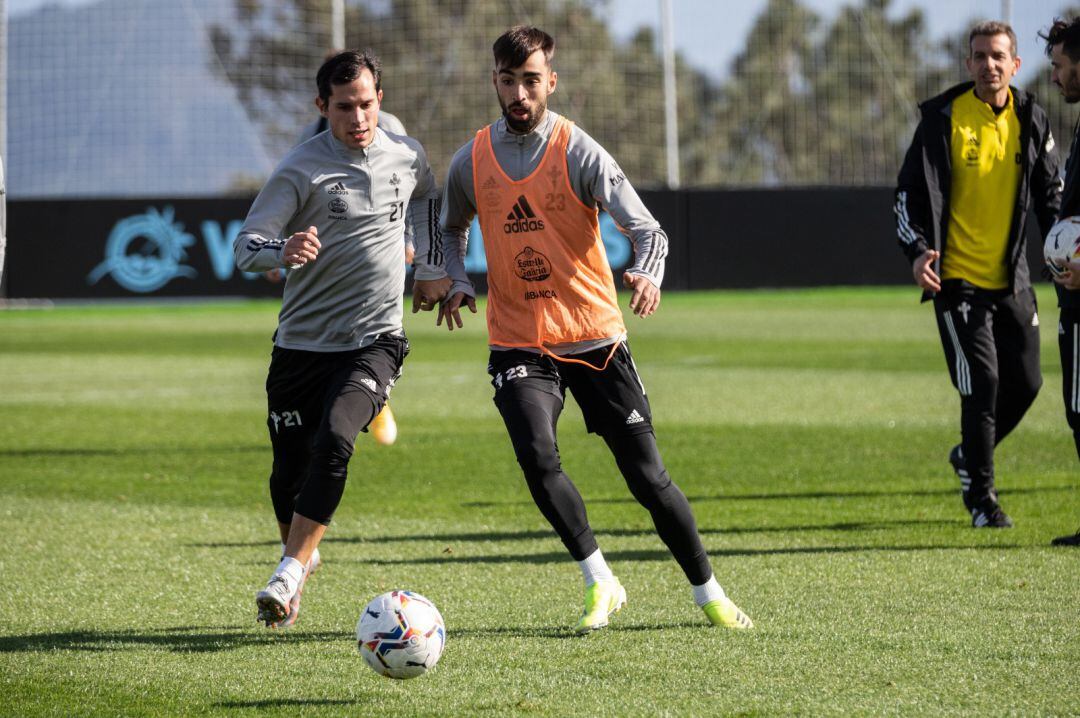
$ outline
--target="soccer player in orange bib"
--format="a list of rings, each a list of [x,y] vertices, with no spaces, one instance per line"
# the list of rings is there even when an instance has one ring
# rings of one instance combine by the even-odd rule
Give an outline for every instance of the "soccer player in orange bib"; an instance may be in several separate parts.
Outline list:
[[[750,629],[752,622],[726,595],[715,578],[686,496],[668,476],[656,445],[649,403],[626,342],[626,332],[598,224],[598,209],[605,208],[633,242],[636,262],[621,277],[631,292],[630,309],[641,318],[653,314],[659,303],[668,239],[609,154],[580,128],[547,108],[547,99],[556,89],[558,74],[551,69],[554,39],[539,28],[514,27],[495,41],[493,80],[504,116],[481,130],[453,158],[446,182],[441,225],[448,244],[444,252],[437,235],[417,249],[418,266],[442,265],[453,282],[446,297],[415,295],[413,309],[430,309],[441,299],[438,322],[460,327],[462,303],[475,312],[474,291],[462,263],[469,225],[478,215],[488,264],[487,318],[494,397],[535,502],[581,568],[585,583],[585,607],[575,629],[582,634],[604,627],[626,601],[626,591],[604,559],[588,521],[582,496],[562,469],[555,430],[568,389],[580,405],[589,432],[600,435],[609,446],[633,496],[650,512],[657,530],[690,581],[695,599],[713,625]]]

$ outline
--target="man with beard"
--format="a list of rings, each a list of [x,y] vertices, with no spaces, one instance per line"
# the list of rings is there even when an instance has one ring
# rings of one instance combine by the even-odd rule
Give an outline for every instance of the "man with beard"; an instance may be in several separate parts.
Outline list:
[[[440,309],[438,323],[461,327],[460,304],[475,312],[474,292],[462,265],[469,224],[478,215],[488,264],[489,369],[498,407],[534,500],[581,569],[585,584],[584,609],[575,630],[584,634],[604,627],[626,601],[626,591],[599,551],[581,495],[562,469],[555,429],[568,389],[582,409],[588,431],[604,438],[634,497],[651,513],[656,529],[691,583],[694,599],[712,624],[739,629],[752,627],[750,619],[728,598],[714,576],[686,496],[669,477],[657,449],[649,403],[626,342],[626,331],[598,226],[598,209],[606,209],[632,242],[636,261],[622,276],[623,285],[632,291],[629,307],[638,317],[649,317],[658,307],[668,241],[610,154],[578,127],[547,108],[547,99],[556,90],[557,74],[551,67],[555,39],[538,28],[516,26],[494,42],[493,81],[504,116],[481,131],[453,156],[444,193],[442,257],[453,284]],[[427,261],[427,247],[418,243],[417,258]],[[413,302],[429,302],[443,297],[420,296]]]
[[[961,496],[974,528],[1008,528],[1013,524],[999,504],[994,471],[994,449],[1019,423],[1041,388],[1037,305],[1025,257],[1025,234],[1029,211],[1033,211],[1044,236],[1057,215],[1059,197],[1058,162],[1046,114],[1030,95],[1008,84],[1021,65],[1012,28],[1003,22],[985,22],[970,30],[967,67],[973,81],[956,86],[920,105],[921,118],[899,174],[894,208],[900,245],[912,266],[914,281],[924,290],[923,300],[932,299],[950,377],[961,398],[961,441],[947,457],[961,483]]]
[[[1080,457],[1080,380],[1077,375],[1080,368],[1080,262],[1071,263],[1063,277],[1055,278],[1059,310],[1059,350],[1063,376],[1063,395],[1067,420],[1072,431],[1077,452]],[[1080,102],[1080,17],[1070,21],[1056,20],[1046,34],[1039,35],[1046,40],[1046,50],[1052,66],[1051,80],[1059,89],[1065,101],[1071,104]],[[1080,216],[1080,121],[1076,127],[1069,157],[1066,163],[1064,186],[1062,193],[1060,217]],[[1080,546],[1080,531],[1073,535],[1060,537],[1053,540],[1054,545]]]

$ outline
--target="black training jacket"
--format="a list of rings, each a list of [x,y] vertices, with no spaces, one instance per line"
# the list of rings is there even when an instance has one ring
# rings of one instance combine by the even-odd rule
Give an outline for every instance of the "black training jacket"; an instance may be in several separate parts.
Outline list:
[[[929,249],[935,249],[942,253],[934,267],[939,274],[944,255],[949,221],[949,193],[951,185],[951,108],[953,100],[974,87],[974,83],[966,82],[920,104],[921,118],[898,175],[894,211],[900,246],[911,263]],[[1056,148],[1045,110],[1036,103],[1032,95],[1016,88],[1011,88],[1021,131],[1020,137],[1021,149],[1019,160],[1022,166],[1011,224],[1007,252],[1009,287],[1015,293],[1031,286],[1030,274],[1025,255],[1025,231],[1028,212],[1033,208],[1042,237],[1046,235],[1058,215],[1062,185]],[[923,294],[924,301],[933,295],[928,291]]]
[[[1061,204],[1059,216],[1063,218],[1080,215],[1080,141],[1080,121],[1074,129],[1074,135],[1069,156],[1066,162],[1065,168],[1064,185],[1061,196]],[[1055,284],[1059,307],[1075,309],[1080,308],[1080,291],[1074,290],[1067,290]]]

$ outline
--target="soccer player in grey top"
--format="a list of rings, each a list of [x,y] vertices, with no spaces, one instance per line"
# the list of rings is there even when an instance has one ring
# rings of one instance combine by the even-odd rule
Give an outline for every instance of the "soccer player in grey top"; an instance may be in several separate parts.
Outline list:
[[[601,628],[626,601],[626,592],[599,551],[580,493],[563,471],[555,436],[566,390],[572,392],[584,415],[588,431],[600,435],[611,450],[633,496],[650,512],[657,530],[690,581],[695,600],[713,625],[748,629],[753,623],[726,595],[715,578],[686,497],[668,475],[657,448],[648,401],[629,350],[610,271],[601,248],[596,218],[598,208],[605,208],[634,244],[635,262],[622,276],[623,285],[632,290],[630,308],[639,318],[653,314],[659,303],[668,239],[611,156],[587,134],[547,109],[547,97],[556,90],[557,74],[551,67],[555,39],[539,28],[515,27],[495,41],[493,81],[504,116],[455,153],[446,182],[442,215],[444,265],[453,284],[436,320],[461,327],[460,304],[475,312],[474,294],[462,264],[469,225],[479,215],[488,262],[489,369],[498,407],[533,498],[582,571],[585,584],[584,609],[575,629],[581,634]],[[427,259],[427,246],[420,240],[416,257]],[[527,333],[534,323],[538,327],[535,341]]]
[[[273,451],[270,492],[285,551],[267,586],[257,594],[258,619],[271,627],[290,627],[297,619],[300,595],[307,577],[318,565],[317,547],[341,499],[355,439],[385,403],[409,349],[402,327],[402,298],[405,276],[402,249],[406,220],[426,243],[438,216],[438,191],[422,146],[412,138],[386,135],[376,124],[382,96],[380,63],[373,54],[347,50],[326,61],[317,73],[318,107],[331,129],[302,144],[284,158],[254,202],[234,245],[237,267],[251,272],[286,266],[288,271],[267,381],[268,425]],[[418,292],[445,293],[450,280],[418,281]]]
[[[388,401],[367,428],[378,444],[389,445],[395,443],[398,433],[397,423]],[[408,134],[401,120],[393,114],[380,109],[377,115],[377,127],[388,135],[408,136]],[[329,127],[328,118],[321,116],[303,128],[296,144],[301,144],[326,131]],[[407,221],[404,236],[404,259],[407,265],[413,263],[415,247],[410,225]],[[284,270],[275,269],[265,274],[272,281],[278,281]],[[327,59],[338,53],[334,52],[327,56]]]

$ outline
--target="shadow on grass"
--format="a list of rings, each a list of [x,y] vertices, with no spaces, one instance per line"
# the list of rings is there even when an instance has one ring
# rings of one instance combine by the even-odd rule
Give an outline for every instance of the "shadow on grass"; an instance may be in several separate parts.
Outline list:
[[[544,638],[586,640],[591,634],[578,635],[568,626],[547,626],[541,627],[517,626],[519,627],[503,626],[483,628],[454,628],[448,631],[448,640],[471,639],[487,639],[501,637],[524,638]],[[699,629],[705,625],[702,621],[689,621],[648,624],[629,624],[621,622],[614,622],[601,633],[661,631],[686,628]]]
[[[322,540],[322,544],[355,544],[401,542],[479,542],[539,540],[550,539],[556,536],[553,530],[524,530],[520,531],[501,531],[372,536],[327,536]],[[966,523],[958,520],[906,519],[857,522],[844,522],[817,525],[728,527],[712,529],[699,527],[700,535],[725,535],[826,531],[860,531],[883,530],[906,526],[938,526],[961,525]],[[270,540],[242,542],[210,542],[190,543],[185,545],[194,548],[251,548],[280,545],[280,541]],[[593,530],[597,536],[625,537],[637,537],[655,535],[656,530],[650,527],[637,529],[619,529]]]
[[[184,545],[191,548],[248,548],[272,546],[276,546],[280,547],[282,541],[276,540],[265,540],[241,542],[210,542],[190,543]],[[324,539],[324,543],[329,539]]]
[[[917,526],[922,527],[960,525],[966,523],[959,520],[929,519],[903,519],[893,520],[842,522],[829,524],[784,526],[753,526],[714,528],[699,528],[700,535],[728,535],[770,533],[889,530],[896,527]],[[426,534],[395,536],[350,537],[328,536],[323,540],[327,543],[420,542],[424,541],[449,542],[520,541],[538,539],[550,539],[556,536],[553,530],[527,530],[523,531],[498,531]],[[596,536],[626,537],[636,537],[656,535],[655,528],[649,527],[637,529],[593,529]]]
[[[266,699],[250,701],[229,701],[214,703],[213,708],[252,709],[279,708],[317,706],[353,706],[358,705],[360,701],[337,699]]]
[[[447,630],[447,640],[468,639],[488,639],[498,637],[527,638],[552,638],[556,639],[575,638],[581,638],[568,626],[501,626],[497,627],[475,628],[452,628]]]
[[[791,547],[764,549],[737,549],[707,548],[710,557],[744,557],[830,554],[911,552],[948,550],[959,551],[1003,551],[1024,548],[1016,544],[972,545],[952,545],[930,544],[926,545],[840,546]],[[386,559],[357,559],[339,558],[335,561],[352,562],[377,566],[412,565],[448,565],[456,563],[477,564],[509,564],[514,563],[535,564],[564,563],[568,560],[566,552],[547,552],[543,553],[487,555],[473,556],[457,554],[445,554],[420,558]],[[612,550],[604,554],[609,561],[671,561],[671,554],[665,550]]]
[[[703,502],[746,500],[773,500],[898,497],[925,497],[942,496],[955,497],[959,492],[957,487],[937,489],[885,491],[839,491],[755,493],[737,493],[713,495],[687,495],[690,503]],[[1055,486],[1025,487],[998,489],[999,496],[1059,492],[1075,492],[1078,488],[1074,485],[1057,485]],[[533,505],[530,499],[523,500],[462,502],[461,506],[467,508],[497,508],[503,506]],[[619,504],[636,503],[636,499],[629,495],[624,497],[591,498],[586,500],[586,505],[601,504]]]
[[[343,640],[348,635],[340,632],[272,632],[264,629],[260,631],[231,627],[179,627],[173,628],[138,630],[133,629],[94,631],[86,630],[50,633],[0,636],[0,654],[9,653],[63,651],[100,652],[152,648],[158,648],[179,653],[209,653],[233,650],[248,646],[272,644],[287,635],[288,641],[305,643]]]

